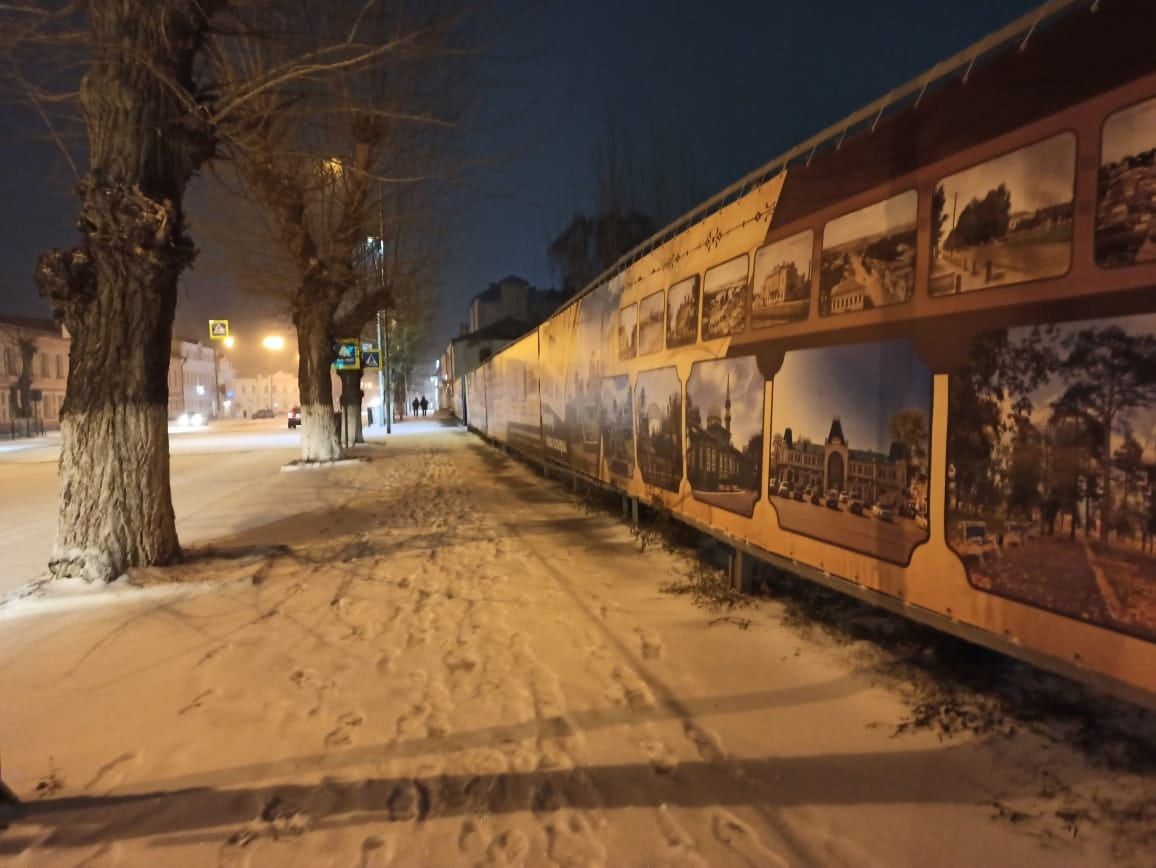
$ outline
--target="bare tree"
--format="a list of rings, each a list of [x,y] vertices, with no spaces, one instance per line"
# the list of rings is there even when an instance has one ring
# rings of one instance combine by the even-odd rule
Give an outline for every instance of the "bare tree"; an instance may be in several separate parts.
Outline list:
[[[396,321],[403,312],[395,300],[419,287],[429,299],[433,239],[438,237],[430,199],[446,168],[442,134],[450,128],[456,46],[455,19],[427,11],[412,16],[398,9],[376,18],[383,40],[397,46],[388,61],[312,88],[272,88],[251,103],[245,136],[229,144],[244,194],[262,207],[294,270],[294,282],[280,294],[298,335],[303,461],[329,461],[340,457],[339,430],[333,425],[333,397],[329,372],[337,339],[357,337],[379,309]],[[359,431],[361,406],[360,371],[342,371],[344,431]],[[267,54],[251,52],[236,61],[252,70],[276,64]]]
[[[185,226],[184,193],[190,180],[244,125],[249,105],[271,90],[372,65],[397,46],[364,40],[359,22],[378,4],[373,0],[335,4],[356,10],[349,30],[322,44],[297,29],[299,5],[279,0],[62,0],[57,4],[19,0],[0,4],[0,74],[28,95],[47,120],[67,106],[75,106],[83,123],[87,167],[78,182],[80,246],[45,252],[36,265],[36,284],[73,336],[67,394],[63,409],[58,534],[49,565],[52,575],[111,580],[131,565],[168,563],[180,555],[170,491],[167,427],[167,372],[179,277],[196,253]],[[277,63],[240,78],[225,60],[256,41],[294,46]],[[75,92],[49,93],[35,73],[57,68],[84,70]],[[49,50],[63,55],[57,64],[47,58]]]

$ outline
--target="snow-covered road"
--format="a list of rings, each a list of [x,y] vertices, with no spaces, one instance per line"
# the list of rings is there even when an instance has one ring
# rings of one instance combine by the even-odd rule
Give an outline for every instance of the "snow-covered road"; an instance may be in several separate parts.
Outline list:
[[[181,543],[196,543],[239,528],[234,522],[244,520],[248,504],[265,504],[259,489],[279,470],[280,466],[298,456],[299,433],[287,430],[283,419],[266,421],[222,423],[204,430],[171,434],[171,483]],[[0,453],[0,553],[0,596],[36,578],[45,569],[56,529],[58,440],[53,438],[42,441],[10,441]]]
[[[370,447],[370,463],[303,473],[270,473],[229,520],[242,530],[213,535],[209,518],[199,531],[215,550],[180,567],[137,573],[142,587],[77,599],[23,601],[0,610],[0,747],[5,781],[28,802],[27,815],[0,833],[0,855],[24,864],[229,865],[887,866],[1143,864],[1144,855],[1117,826],[1081,820],[1078,837],[1064,830],[1076,795],[1151,792],[1152,779],[1109,772],[1032,733],[943,739],[929,730],[895,731],[912,710],[900,693],[832,642],[791,629],[773,602],[746,611],[751,626],[709,625],[711,616],[658,588],[689,568],[684,557],[650,547],[642,554],[629,529],[463,432],[446,429]]]

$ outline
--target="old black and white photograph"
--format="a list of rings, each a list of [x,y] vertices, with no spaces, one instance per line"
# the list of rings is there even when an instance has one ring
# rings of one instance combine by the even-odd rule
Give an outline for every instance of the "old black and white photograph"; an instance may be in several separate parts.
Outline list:
[[[665,293],[660,291],[643,298],[639,304],[639,326],[638,349],[639,355],[651,354],[663,349],[663,341],[665,304]]]
[[[667,292],[666,313],[667,317],[666,332],[666,344],[668,348],[684,346],[695,342],[698,332],[699,308],[700,296],[698,275],[694,275],[671,286]]]
[[[1077,618],[1156,641],[1156,509],[1152,498],[1156,475],[1156,313],[1129,317],[1004,329],[985,333],[973,342],[967,365],[950,378],[947,528],[948,542],[962,558],[973,586]]]
[[[741,332],[745,323],[748,256],[744,254],[707,270],[704,277],[703,294],[702,336],[704,340],[728,336]]]
[[[1095,240],[1096,262],[1103,267],[1117,267],[1156,261],[1156,99],[1151,99],[1113,113],[1103,124],[1099,176],[1099,188]]]
[[[633,475],[635,460],[632,393],[627,375],[603,378],[601,401],[601,426],[603,457],[610,473],[622,477],[629,477]]]
[[[944,178],[934,189],[931,206],[931,249],[930,294],[939,296],[1059,276],[1067,272],[1071,262],[1073,205],[1077,139],[1073,133],[1063,133]]]
[[[625,360],[634,358],[637,354],[637,331],[638,309],[637,304],[632,304],[619,309],[618,316],[617,342],[619,358]]]
[[[927,539],[931,408],[931,373],[906,339],[787,352],[773,385],[769,494],[782,528],[820,539],[888,561],[906,564],[915,546]]]
[[[811,292],[811,268],[814,234],[811,229],[761,247],[755,254],[752,282],[752,328],[761,328],[805,320],[809,312]]]
[[[759,496],[763,446],[764,378],[754,357],[747,356],[701,362],[693,364],[686,388],[687,477],[696,499],[735,513],[751,516]]]
[[[820,284],[820,311],[822,315],[843,314],[905,302],[911,298],[914,289],[917,196],[916,190],[909,190],[885,200],[860,209],[828,222],[823,230]]]
[[[683,472],[682,427],[682,385],[674,366],[638,373],[635,389],[636,401],[637,460],[643,479],[647,484],[675,492],[679,490]]]

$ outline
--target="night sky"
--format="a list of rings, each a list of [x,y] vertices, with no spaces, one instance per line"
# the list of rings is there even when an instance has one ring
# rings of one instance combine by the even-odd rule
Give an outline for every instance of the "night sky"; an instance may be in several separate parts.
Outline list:
[[[487,168],[475,169],[453,203],[453,241],[444,264],[442,300],[429,356],[432,360],[466,317],[467,301],[491,281],[516,273],[543,287],[553,285],[544,250],[575,210],[591,206],[595,151],[612,113],[628,146],[649,154],[658,139],[660,153],[686,155],[670,166],[689,207],[821,129],[1036,6],[1034,0],[872,0],[839,0],[690,3],[601,1],[517,3],[519,13],[490,44],[478,79],[486,85],[469,126],[470,155]],[[30,277],[39,250],[72,243],[75,208],[68,166],[45,140],[33,114],[19,107],[3,106],[0,119],[0,312],[48,316]],[[195,235],[203,252],[197,267],[183,279],[176,332],[200,336],[209,317],[230,318],[241,340],[277,327],[268,303],[251,298],[231,261],[211,249],[211,231]],[[193,227],[218,220],[222,200],[201,187],[189,199]],[[516,0],[496,0],[499,9]]]

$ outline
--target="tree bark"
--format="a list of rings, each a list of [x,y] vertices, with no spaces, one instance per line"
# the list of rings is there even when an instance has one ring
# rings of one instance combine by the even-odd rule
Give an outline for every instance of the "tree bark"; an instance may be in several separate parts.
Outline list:
[[[341,403],[343,422],[340,434],[346,446],[365,442],[361,426],[361,382],[362,372],[358,370],[341,370],[339,374],[342,387]]]
[[[299,358],[299,388],[301,403],[301,460],[321,462],[338,460],[342,455],[335,423],[330,368],[334,358],[333,342],[327,309],[323,306],[315,305],[311,308],[296,313],[294,320],[298,336]]]
[[[195,252],[184,231],[183,193],[194,171],[212,155],[213,138],[197,110],[192,68],[219,0],[93,0],[84,7],[91,33],[93,61],[82,82],[80,100],[88,135],[90,166],[80,186],[82,248],[42,254],[36,270],[37,285],[71,332],[70,366],[62,422],[58,535],[49,564],[52,576],[112,581],[129,566],[166,563],[180,556],[169,482],[167,374],[179,275],[191,262]]]

